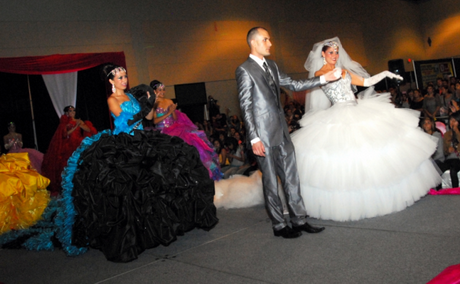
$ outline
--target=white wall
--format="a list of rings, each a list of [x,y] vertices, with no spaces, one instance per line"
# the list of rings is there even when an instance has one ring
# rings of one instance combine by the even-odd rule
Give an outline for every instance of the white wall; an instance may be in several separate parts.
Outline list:
[[[39,55],[121,51],[125,53],[131,86],[157,79],[169,86],[167,96],[174,97],[173,85],[197,82],[206,82],[207,92],[218,100],[222,106],[231,108],[231,113],[239,113],[234,75],[235,68],[246,59],[249,51],[245,39],[247,31],[254,26],[263,26],[270,30],[274,45],[271,56],[285,72],[296,78],[305,78],[307,74],[303,65],[310,49],[315,42],[334,36],[340,37],[348,53],[372,74],[387,68],[387,60],[400,58],[429,59],[455,54],[460,40],[451,32],[445,32],[442,23],[457,24],[460,0],[426,1],[418,5],[407,1],[397,0],[380,0],[278,1],[273,0],[235,1],[181,1],[167,0],[153,1],[141,0],[130,3],[126,1],[92,1],[88,0],[70,1],[8,1],[0,0],[0,57],[34,56]],[[436,45],[429,49],[425,44],[425,39],[428,34]],[[408,63],[406,70],[413,69]]]

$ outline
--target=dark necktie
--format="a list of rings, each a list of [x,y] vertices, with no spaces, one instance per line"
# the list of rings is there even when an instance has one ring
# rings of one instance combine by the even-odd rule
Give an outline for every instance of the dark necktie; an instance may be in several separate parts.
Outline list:
[[[264,62],[263,65],[265,71],[265,75],[268,81],[270,86],[275,92],[276,94],[276,86],[273,78],[268,68],[268,66],[266,62]]]

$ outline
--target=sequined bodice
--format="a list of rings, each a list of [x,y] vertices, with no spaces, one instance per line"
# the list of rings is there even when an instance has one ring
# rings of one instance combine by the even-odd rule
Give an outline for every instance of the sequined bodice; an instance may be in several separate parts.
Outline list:
[[[167,118],[160,122],[156,124],[156,128],[158,129],[162,129],[165,127],[170,127],[173,123],[174,125],[174,119],[172,115],[169,115]],[[156,109],[157,117],[161,117],[167,114],[168,110],[168,108],[164,109],[161,107],[159,107]]]
[[[334,104],[342,102],[355,102],[356,100],[353,92],[351,88],[351,76],[347,71],[345,77],[333,82],[327,84],[321,87],[330,101]]]
[[[22,147],[17,138],[15,139],[9,138],[8,140],[8,144],[12,142],[14,139],[15,141],[12,145],[9,150],[11,151],[12,150],[16,151],[17,150],[21,149]]]

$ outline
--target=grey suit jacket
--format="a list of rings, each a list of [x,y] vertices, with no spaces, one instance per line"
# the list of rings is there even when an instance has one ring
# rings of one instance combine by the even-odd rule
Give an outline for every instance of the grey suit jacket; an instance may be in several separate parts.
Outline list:
[[[264,71],[253,59],[249,58],[236,69],[236,76],[240,105],[245,123],[248,142],[255,138],[259,137],[266,148],[280,145],[283,141],[283,136],[290,141],[290,137],[283,109],[280,102],[280,85],[292,91],[300,91],[313,88],[321,85],[319,77],[306,80],[298,81],[293,80],[285,74],[281,72],[275,62],[271,60],[266,60],[270,70],[273,75],[276,86],[275,92],[270,86]]]

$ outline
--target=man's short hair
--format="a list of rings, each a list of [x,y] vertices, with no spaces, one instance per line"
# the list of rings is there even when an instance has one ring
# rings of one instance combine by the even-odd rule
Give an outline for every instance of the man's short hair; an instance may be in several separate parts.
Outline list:
[[[262,29],[268,32],[264,27],[255,27],[251,28],[248,32],[247,37],[247,42],[249,46],[250,48],[251,46],[251,42],[258,33],[259,35],[258,29]]]

